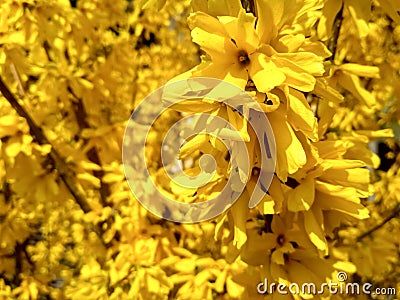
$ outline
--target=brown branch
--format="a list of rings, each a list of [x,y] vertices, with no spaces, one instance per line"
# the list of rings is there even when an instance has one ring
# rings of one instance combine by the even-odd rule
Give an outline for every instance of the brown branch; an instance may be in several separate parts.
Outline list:
[[[19,286],[21,283],[21,279],[19,275],[22,273],[23,265],[23,245],[18,242],[16,244],[14,256],[15,256],[15,274],[12,282],[15,287]]]
[[[332,54],[331,58],[330,56],[330,60],[333,64],[336,56],[337,46],[338,41],[343,19],[343,3],[342,6],[335,18],[333,26],[333,32],[328,44],[328,48]]]
[[[77,96],[73,91],[72,88],[68,87],[68,90],[75,99],[76,101],[73,106],[74,106],[74,111],[80,130],[85,129],[91,127],[87,121],[87,113],[82,99]],[[107,198],[110,194],[110,186],[103,181],[104,172],[103,170],[93,171],[93,175],[100,180],[100,197],[102,205],[105,206],[107,205]],[[87,153],[87,156],[90,161],[100,166],[101,166],[100,155],[99,157],[98,151],[94,145]],[[87,142],[87,140],[84,141]]]
[[[374,232],[382,227],[392,219],[396,217],[400,212],[400,205],[398,205],[396,209],[387,217],[380,223],[370,229],[366,232],[361,235],[357,238],[357,241],[360,241],[366,237],[371,235]]]
[[[10,185],[5,178],[1,189],[0,190],[0,194],[1,192],[4,196],[5,202],[7,204],[11,201],[11,197],[12,193],[11,190]],[[1,218],[1,214],[0,216]]]
[[[60,177],[65,184],[67,188],[75,199],[78,204],[85,213],[91,211],[90,206],[86,200],[82,188],[76,185],[75,179],[75,174],[71,170],[56,150],[52,147],[50,152],[48,156],[49,162],[53,165],[54,169],[58,172]],[[51,144],[47,138],[44,134],[42,130],[34,121],[23,107],[19,104],[17,100],[5,84],[0,75],[0,91],[17,113],[20,116],[24,118],[27,122],[30,129],[30,132],[35,141],[40,145]]]
[[[76,119],[79,126],[80,130],[90,128],[90,124],[88,122],[88,116],[82,99],[76,95],[70,86],[68,86],[67,91],[74,97],[73,108]],[[103,207],[107,206],[107,197],[111,194],[110,190],[110,186],[103,181],[104,172],[101,168],[101,170],[94,170],[93,173],[94,176],[99,179],[100,183],[100,187],[99,191],[100,195],[100,200]],[[99,157],[98,151],[94,145],[87,153],[87,156],[90,161],[100,166],[101,166],[100,155]],[[97,229],[99,235],[104,234],[103,225],[106,222],[110,227],[111,225],[109,218],[103,221],[98,224]],[[88,142],[88,139],[83,139],[85,144]],[[107,244],[104,245],[107,247]]]

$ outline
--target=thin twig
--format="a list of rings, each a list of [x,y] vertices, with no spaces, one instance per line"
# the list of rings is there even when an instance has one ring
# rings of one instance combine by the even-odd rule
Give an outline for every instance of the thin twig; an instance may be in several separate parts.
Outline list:
[[[24,90],[20,76],[16,68],[14,63],[11,63],[10,65],[10,69],[12,74],[14,78],[18,84],[18,88],[21,95],[23,98],[25,95],[25,90]]]
[[[364,238],[371,235],[374,232],[382,227],[392,219],[396,217],[400,212],[400,204],[393,212],[380,223],[375,226],[366,232],[361,235],[357,238],[357,241],[361,241]]]

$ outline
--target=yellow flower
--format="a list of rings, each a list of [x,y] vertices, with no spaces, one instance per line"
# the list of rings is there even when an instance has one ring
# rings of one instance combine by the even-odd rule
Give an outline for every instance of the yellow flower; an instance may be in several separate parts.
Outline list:
[[[188,21],[192,31],[192,38],[207,55],[203,59],[201,64],[178,78],[193,76],[214,77],[234,83],[244,89],[249,79],[253,81],[258,91],[265,93],[278,86],[285,84],[303,91],[310,91],[314,88],[315,82],[314,76],[321,76],[324,72],[322,57],[307,50],[317,50],[319,46],[312,44],[307,46],[307,41],[303,34],[293,35],[276,36],[268,36],[262,24],[267,25],[262,21],[269,16],[262,14],[257,18],[241,9],[237,17],[227,16],[221,16],[215,18],[202,12],[197,12],[191,15]]]
[[[241,10],[237,18],[225,16],[217,19],[201,12],[197,12],[189,17],[189,24],[192,29],[192,39],[196,43],[209,55],[210,60],[204,60],[201,65],[197,67],[191,72],[193,76],[213,77],[225,80],[236,84],[244,89],[249,79],[251,78],[259,91],[266,92],[283,83],[286,78],[283,72],[279,70],[274,62],[265,54],[259,50],[260,41],[255,29],[255,24],[256,18],[250,14],[246,14]],[[266,48],[265,50],[274,50]]]
[[[379,78],[379,67],[360,65],[361,64],[346,63],[348,64],[343,64],[337,67],[332,68],[333,75],[330,79],[331,84],[334,86],[337,84],[344,88],[344,89],[348,91],[359,101],[364,104],[368,107],[372,107],[376,101],[374,95],[365,89],[359,77],[374,78]]]
[[[304,227],[312,243],[323,253],[327,254],[328,246],[325,235],[332,233],[333,229],[339,225],[341,221],[350,218],[364,219],[369,216],[368,211],[360,202],[360,198],[365,198],[369,196],[369,170],[365,168],[366,163],[351,156],[351,151],[362,153],[363,145],[349,142],[350,141],[328,140],[309,144],[306,148],[308,164],[291,176],[293,188],[287,192],[287,210],[294,212],[299,212],[303,215]],[[360,160],[363,156],[358,156]]]

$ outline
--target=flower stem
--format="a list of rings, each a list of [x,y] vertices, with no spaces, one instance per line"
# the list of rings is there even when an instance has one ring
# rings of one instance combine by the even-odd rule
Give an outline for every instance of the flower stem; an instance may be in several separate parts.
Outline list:
[[[382,227],[392,219],[396,217],[400,212],[400,205],[398,205],[390,215],[385,218],[382,222],[373,227],[369,230],[361,235],[357,238],[357,241],[361,241],[364,238],[371,235],[374,232]]]

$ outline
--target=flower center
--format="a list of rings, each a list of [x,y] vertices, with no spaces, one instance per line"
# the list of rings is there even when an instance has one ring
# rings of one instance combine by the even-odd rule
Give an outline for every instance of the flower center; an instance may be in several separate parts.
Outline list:
[[[238,55],[238,60],[240,65],[245,66],[249,65],[250,61],[248,54],[245,50],[239,50]]]
[[[252,171],[252,175],[254,176],[258,176],[260,173],[260,168],[256,167],[253,167]]]
[[[277,238],[277,241],[278,245],[283,246],[285,242],[285,238],[283,234],[279,234]]]

